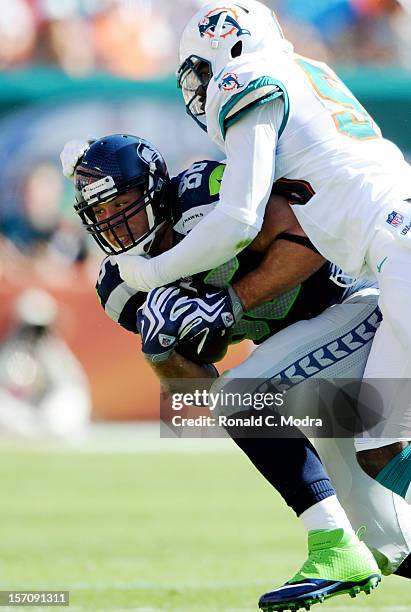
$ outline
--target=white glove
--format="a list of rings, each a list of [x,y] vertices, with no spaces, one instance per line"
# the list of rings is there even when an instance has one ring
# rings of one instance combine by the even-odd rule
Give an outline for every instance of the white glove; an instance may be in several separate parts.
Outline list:
[[[117,264],[121,278],[125,281],[128,286],[139,291],[148,292],[153,288],[148,282],[147,275],[148,269],[147,269],[150,264],[150,260],[147,256],[141,255],[134,255],[126,253],[110,256],[111,263]]]
[[[90,139],[91,140],[72,140],[67,142],[60,154],[60,158],[62,166],[62,170],[65,177],[73,179],[75,169],[81,158],[94,140]]]

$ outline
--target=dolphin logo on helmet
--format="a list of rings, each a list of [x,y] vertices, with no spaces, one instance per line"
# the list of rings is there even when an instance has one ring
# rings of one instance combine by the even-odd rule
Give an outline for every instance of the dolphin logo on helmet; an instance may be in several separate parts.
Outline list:
[[[216,27],[222,14],[226,13],[226,15],[221,36],[224,39],[236,33],[237,37],[244,35],[251,35],[250,31],[242,28],[238,22],[238,17],[236,13],[230,9],[222,7],[221,8],[215,9],[206,14],[201,20],[198,25],[200,36],[205,37],[214,38]]]

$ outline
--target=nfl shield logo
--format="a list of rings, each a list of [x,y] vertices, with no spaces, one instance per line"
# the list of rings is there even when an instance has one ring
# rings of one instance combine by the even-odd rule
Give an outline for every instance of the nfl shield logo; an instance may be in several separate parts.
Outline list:
[[[225,326],[228,327],[232,327],[230,326],[234,325],[234,318],[232,314],[228,312],[223,312],[221,315],[223,321]]]
[[[404,220],[404,217],[400,214],[395,211],[393,211],[393,212],[389,214],[386,222],[391,225],[395,227],[397,227],[401,226]]]
[[[175,337],[173,336],[168,335],[164,334],[159,334],[158,339],[159,337],[159,342],[162,347],[167,348],[173,344],[175,340]]]

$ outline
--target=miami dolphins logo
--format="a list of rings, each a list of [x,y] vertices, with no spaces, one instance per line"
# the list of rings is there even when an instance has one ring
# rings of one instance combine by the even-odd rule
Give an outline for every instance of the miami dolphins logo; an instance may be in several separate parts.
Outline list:
[[[223,76],[218,86],[220,90],[228,91],[232,91],[244,87],[244,85],[239,82],[238,77],[235,73],[227,73],[223,75]]]
[[[228,8],[223,7],[214,9],[205,15],[198,25],[201,38],[202,37],[215,38],[215,30],[222,14],[226,14],[222,30],[221,37],[224,39],[235,34],[238,38],[243,35],[251,35],[251,32],[242,28],[238,22],[238,14],[233,10]]]

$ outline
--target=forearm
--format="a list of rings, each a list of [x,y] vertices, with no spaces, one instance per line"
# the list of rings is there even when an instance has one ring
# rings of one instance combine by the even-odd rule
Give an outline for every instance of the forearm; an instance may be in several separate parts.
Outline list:
[[[170,379],[195,378],[216,378],[217,376],[215,368],[213,366],[197,364],[180,355],[175,350],[166,362],[158,363],[154,363],[149,360],[146,360],[150,365],[160,380]]]
[[[209,380],[211,381],[218,377],[218,373],[214,366],[197,364],[188,360],[174,351],[166,362],[160,363],[154,363],[148,360],[147,361],[160,381],[165,390],[171,393],[175,391],[181,391],[181,382],[176,384],[175,389],[172,381],[181,381],[182,379]],[[191,389],[186,388],[187,393]],[[198,383],[195,385],[197,389]]]
[[[285,293],[303,282],[319,269],[326,260],[320,255],[303,246],[284,240],[277,240],[272,243],[259,267],[232,285],[243,304],[245,312]]]
[[[147,290],[172,283],[184,277],[215,268],[229,260],[246,247],[256,237],[258,230],[215,209],[196,226],[184,240],[170,250],[150,260],[146,260],[144,265],[143,278]]]

